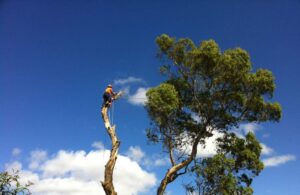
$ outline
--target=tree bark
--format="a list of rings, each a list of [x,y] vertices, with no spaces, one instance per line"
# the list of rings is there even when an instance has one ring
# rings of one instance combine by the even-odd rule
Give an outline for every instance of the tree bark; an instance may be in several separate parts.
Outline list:
[[[197,153],[197,148],[200,138],[200,136],[197,136],[193,144],[191,153],[189,157],[185,160],[178,164],[174,165],[168,170],[160,184],[157,191],[157,195],[163,195],[165,191],[168,184],[175,180],[178,175],[178,173],[177,172],[183,168],[189,165],[195,157]]]
[[[103,106],[101,112],[102,117],[104,122],[105,127],[108,133],[112,143],[112,147],[109,160],[105,166],[105,168],[104,181],[102,182],[101,183],[106,195],[117,195],[117,193],[114,188],[113,181],[113,173],[117,158],[118,154],[119,146],[120,146],[120,142],[117,137],[115,130],[115,125],[111,127],[111,125],[107,114],[108,108],[109,107]],[[121,93],[120,93],[115,97],[116,100],[119,96],[120,98]]]

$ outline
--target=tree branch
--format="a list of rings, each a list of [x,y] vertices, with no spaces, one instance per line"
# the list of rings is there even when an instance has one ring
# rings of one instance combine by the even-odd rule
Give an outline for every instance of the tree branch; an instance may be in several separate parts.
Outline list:
[[[187,167],[192,161],[195,157],[197,153],[197,147],[201,137],[201,134],[197,136],[194,142],[192,147],[192,151],[190,155],[187,159],[176,165],[171,167],[167,172],[159,187],[157,191],[157,195],[163,195],[164,192],[166,188],[167,184],[175,180],[178,176],[177,172],[183,168],[183,167]]]

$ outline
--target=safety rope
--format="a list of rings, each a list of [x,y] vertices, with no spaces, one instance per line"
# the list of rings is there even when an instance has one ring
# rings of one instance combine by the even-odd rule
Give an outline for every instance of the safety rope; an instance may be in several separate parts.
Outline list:
[[[112,105],[111,113],[112,111],[112,115],[111,118],[112,116],[111,120],[112,126],[114,123],[114,102],[112,102],[111,107]]]
[[[111,117],[111,110],[108,108],[107,107],[108,111],[108,118],[110,121]]]

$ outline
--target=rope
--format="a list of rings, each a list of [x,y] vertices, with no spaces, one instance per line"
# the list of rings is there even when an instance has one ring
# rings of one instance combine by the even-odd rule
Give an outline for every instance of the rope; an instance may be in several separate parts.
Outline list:
[[[107,131],[103,131],[104,133],[104,144],[103,142],[104,148],[102,152],[103,154],[102,155],[102,159],[105,159],[105,155],[106,149],[105,150],[107,143],[105,142],[107,142],[106,138],[107,140],[106,135],[107,137],[106,132]]]
[[[106,132],[107,131],[100,131],[103,132],[103,141],[104,149],[100,152],[102,152],[102,159],[105,159],[105,154],[106,150],[107,140],[106,135],[107,137]],[[102,106],[101,108],[101,113],[102,111]]]
[[[113,101],[111,107],[112,105],[111,113],[112,111],[112,117],[111,122],[113,126],[114,122],[114,103]]]
[[[111,118],[111,111],[108,107],[108,117],[110,121]]]

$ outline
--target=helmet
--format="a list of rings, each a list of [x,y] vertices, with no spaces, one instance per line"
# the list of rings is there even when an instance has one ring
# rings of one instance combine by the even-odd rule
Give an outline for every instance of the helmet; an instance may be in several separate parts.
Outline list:
[[[106,87],[111,88],[112,88],[112,85],[110,84]]]

